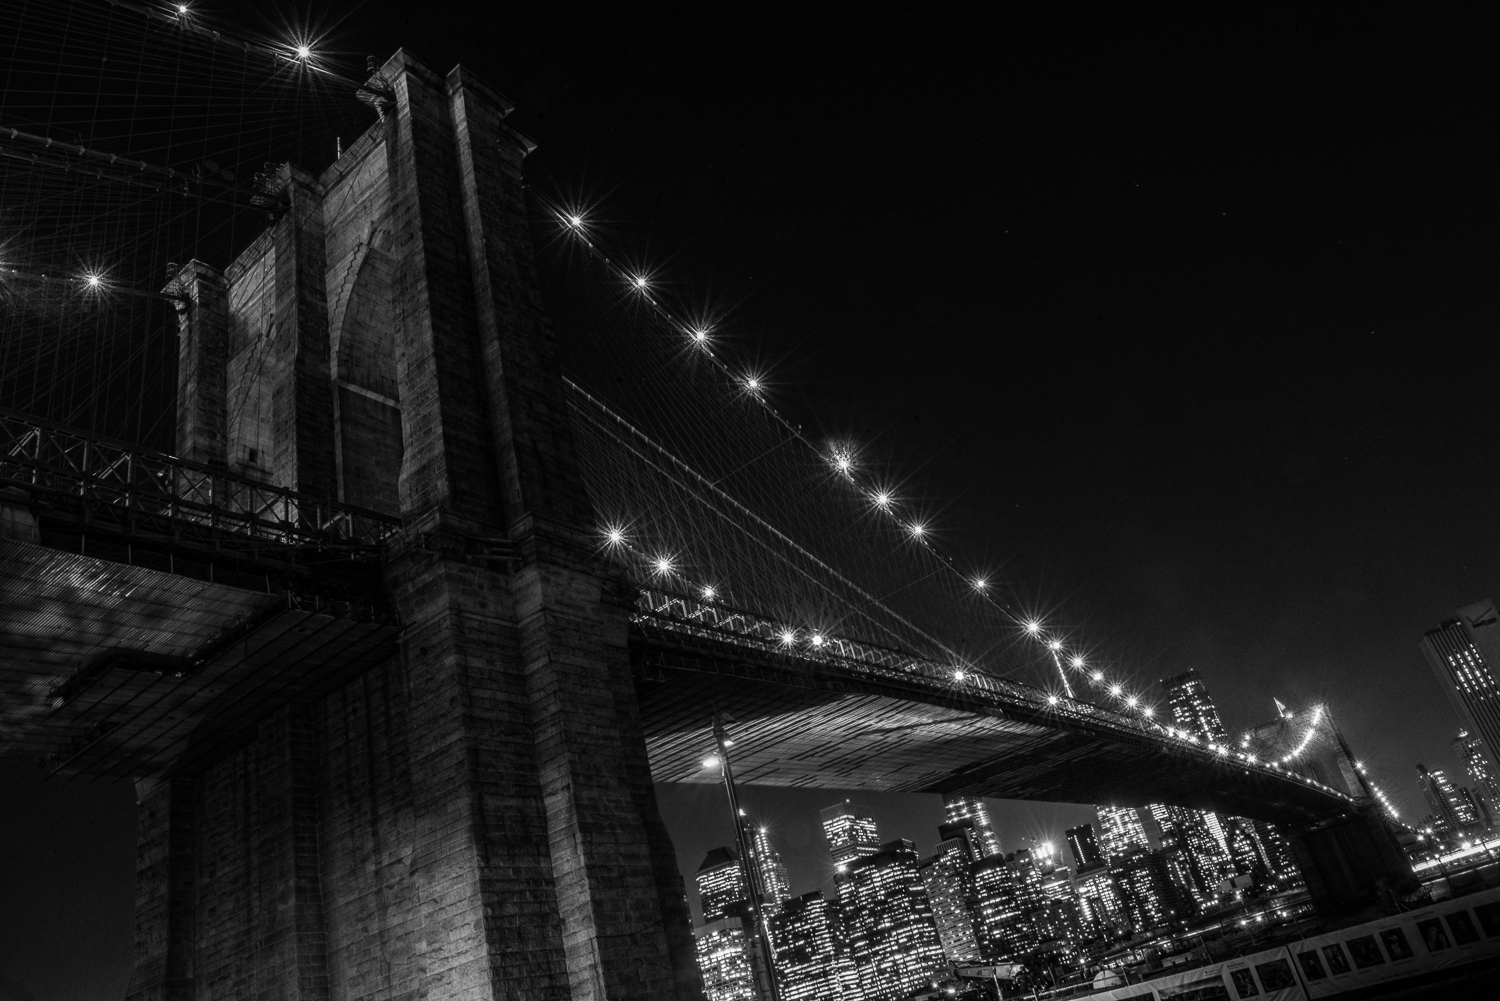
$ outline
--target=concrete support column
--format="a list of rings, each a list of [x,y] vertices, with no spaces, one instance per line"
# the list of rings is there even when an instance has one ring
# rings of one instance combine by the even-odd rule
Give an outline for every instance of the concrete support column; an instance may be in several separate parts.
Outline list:
[[[135,963],[127,991],[127,1001],[193,1001],[195,994],[195,840],[195,790],[191,779],[144,779],[136,782],[138,804]]]
[[[181,457],[222,468],[227,462],[227,359],[228,315],[227,288],[221,271],[194,259],[174,276],[163,291],[184,297],[178,306],[179,338],[178,399],[176,450]]]
[[[333,498],[337,494],[333,405],[334,388],[331,381],[326,276],[327,268],[321,187],[311,175],[288,163],[277,174],[277,192],[285,202],[285,211],[273,227],[274,266],[273,347],[277,380],[271,391],[273,451],[270,462],[273,483],[321,498]]]

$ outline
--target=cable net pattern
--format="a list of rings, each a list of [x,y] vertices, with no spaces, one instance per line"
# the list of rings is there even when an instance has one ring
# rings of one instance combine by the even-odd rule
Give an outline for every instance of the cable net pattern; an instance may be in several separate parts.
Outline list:
[[[0,83],[0,405],[64,424],[161,450],[172,450],[177,334],[172,301],[156,296],[180,264],[196,258],[222,268],[265,227],[267,201],[257,181],[268,165],[289,161],[316,172],[336,156],[338,139],[358,136],[372,118],[346,85],[265,48],[220,37],[190,18],[104,0],[0,2],[0,47],[7,57]]]

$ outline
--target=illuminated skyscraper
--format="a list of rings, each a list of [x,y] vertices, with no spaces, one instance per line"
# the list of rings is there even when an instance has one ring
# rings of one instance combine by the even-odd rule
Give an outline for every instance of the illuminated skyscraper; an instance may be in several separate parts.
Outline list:
[[[856,978],[840,976],[837,945],[839,917],[837,905],[825,899],[820,890],[784,901],[781,911],[772,922],[778,981],[782,1001],[839,1001],[849,996],[847,980]]]
[[[1209,697],[1201,677],[1196,670],[1190,669],[1180,674],[1161,680],[1173,721],[1176,727],[1206,740],[1221,744],[1227,743],[1229,738],[1213,702]]]
[[[1031,915],[1045,904],[1041,879],[1029,851],[1022,850],[1003,857],[995,856],[981,860],[973,867],[976,902],[976,918],[984,959],[997,961],[1019,958],[1039,940]]]
[[[988,810],[981,797],[961,794],[945,794],[944,799],[948,823],[952,824],[966,820],[971,821],[978,840],[977,848],[981,857],[989,857],[1002,854],[1000,840],[991,821]]]
[[[1192,916],[1193,910],[1191,903],[1172,876],[1166,854],[1137,848],[1122,857],[1112,859],[1111,868],[1123,912],[1132,927],[1139,931],[1164,927]]]
[[[705,924],[729,917],[745,916],[748,896],[737,852],[731,847],[718,847],[707,853],[695,876]]]
[[[820,815],[824,832],[835,866],[847,867],[858,859],[870,856],[881,850],[875,821],[851,800],[846,800],[840,803],[822,810]]]
[[[1470,789],[1485,815],[1486,824],[1493,825],[1500,816],[1497,812],[1500,807],[1500,779],[1485,752],[1482,739],[1461,729],[1453,742],[1454,752],[1463,763],[1470,782]]]
[[[944,953],[949,960],[959,962],[977,961],[980,955],[974,920],[974,885],[971,869],[978,856],[973,847],[971,820],[966,820],[961,823],[945,825],[939,829],[941,840],[935,855],[923,861],[920,870]]]
[[[760,826],[750,829],[750,843],[752,867],[767,913],[773,915],[779,912],[782,902],[790,897],[789,885],[786,866],[771,842],[768,827]]]
[[[745,920],[737,916],[710,921],[695,929],[696,950],[706,1001],[760,1001],[754,981],[752,949],[755,936]]]
[[[1082,915],[1097,931],[1103,932],[1112,927],[1120,917],[1121,903],[1113,878],[1108,868],[1096,866],[1085,872],[1081,872],[1074,876],[1073,887]]]
[[[1491,774],[1500,774],[1500,763],[1496,757],[1500,750],[1500,689],[1495,676],[1500,670],[1500,618],[1493,601],[1487,599],[1458,609],[1456,618],[1425,634],[1420,645],[1465,730],[1481,739],[1481,749],[1488,761]]]
[[[868,1001],[898,1001],[940,976],[946,965],[927,894],[919,872],[916,848],[910,841],[900,840],[884,844],[878,852],[849,862],[843,902],[861,986]]]
[[[1122,855],[1135,848],[1149,848],[1150,844],[1143,824],[1137,810],[1129,807],[1096,806],[1097,825],[1096,829],[1100,848],[1105,856]]]
[[[1074,870],[1080,874],[1104,865],[1104,858],[1096,839],[1093,824],[1085,824],[1065,831],[1064,833],[1074,860]]]
[[[1479,816],[1471,799],[1455,787],[1441,770],[1427,770],[1420,762],[1417,766],[1421,791],[1435,818],[1450,831],[1460,834],[1479,825]]]

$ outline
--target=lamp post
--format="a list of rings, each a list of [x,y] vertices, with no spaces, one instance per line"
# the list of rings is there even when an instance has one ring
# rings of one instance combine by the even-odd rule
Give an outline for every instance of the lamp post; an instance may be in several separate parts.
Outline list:
[[[717,761],[720,766],[735,831],[743,875],[758,939],[764,959],[770,1001],[781,1001],[777,982],[769,924],[769,915],[765,909],[762,890],[751,858],[751,842],[745,827],[743,814],[740,808],[728,748],[731,743],[724,725],[732,720],[724,713],[720,712],[713,718],[713,732],[717,749]]]

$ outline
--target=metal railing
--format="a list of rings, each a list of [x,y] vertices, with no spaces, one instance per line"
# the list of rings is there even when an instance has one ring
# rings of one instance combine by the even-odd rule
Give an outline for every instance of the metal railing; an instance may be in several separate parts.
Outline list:
[[[372,511],[322,500],[187,460],[116,441],[0,408],[0,486],[19,488],[40,508],[60,508],[124,534],[143,532],[221,544],[225,540],[284,546],[376,550],[402,527],[399,519]]]

